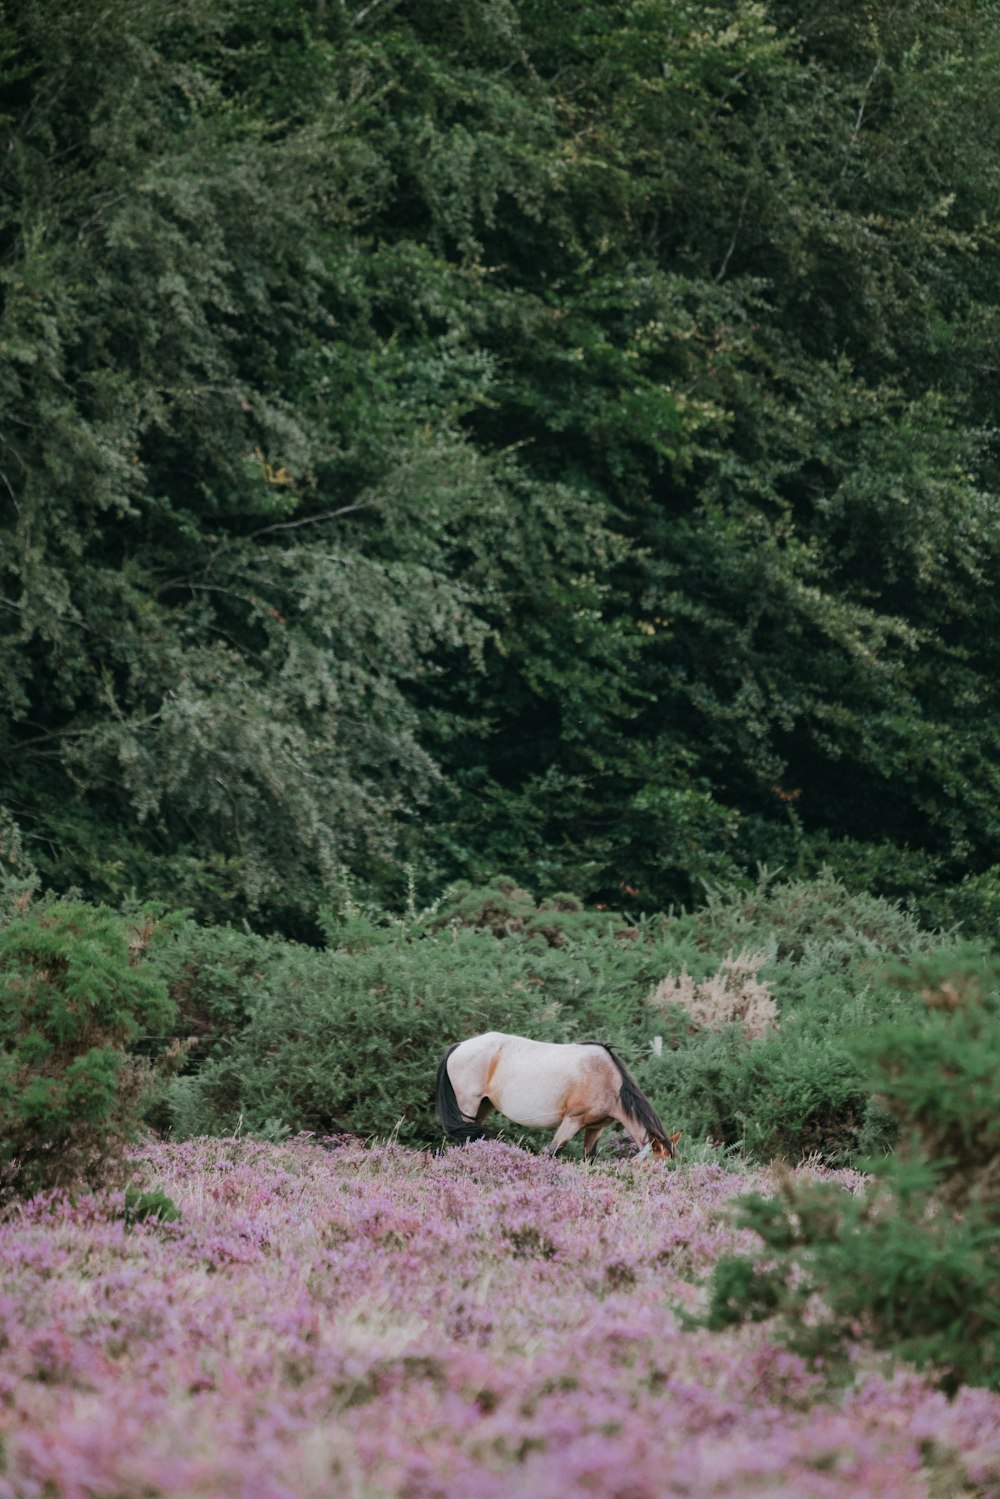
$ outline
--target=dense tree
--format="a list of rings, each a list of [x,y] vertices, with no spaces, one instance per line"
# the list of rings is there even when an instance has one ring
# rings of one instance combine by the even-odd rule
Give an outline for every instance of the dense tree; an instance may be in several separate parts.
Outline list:
[[[108,898],[132,888],[307,931],[318,899],[343,875],[384,895],[399,892],[406,859],[428,885],[499,868],[608,900],[626,886],[659,903],[761,859],[832,860],[858,882],[922,889],[998,862],[996,602],[989,587],[998,547],[992,365],[996,335],[998,130],[991,94],[1000,35],[992,8],[917,0],[817,17],[797,4],[450,0],[435,6],[381,0],[47,5],[29,0],[3,29],[0,184],[2,586],[2,796],[46,877]]]

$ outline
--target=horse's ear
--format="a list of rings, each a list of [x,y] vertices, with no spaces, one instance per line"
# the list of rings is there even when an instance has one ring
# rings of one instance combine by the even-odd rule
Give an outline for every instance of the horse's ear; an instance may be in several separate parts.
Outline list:
[[[682,1131],[678,1131],[669,1137],[671,1146],[676,1145],[677,1141],[681,1138]]]

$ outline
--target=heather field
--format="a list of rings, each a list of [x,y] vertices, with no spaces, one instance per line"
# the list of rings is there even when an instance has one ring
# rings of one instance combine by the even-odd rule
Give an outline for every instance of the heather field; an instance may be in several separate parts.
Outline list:
[[[501,1141],[484,1141],[437,1157],[392,1144],[203,1140],[143,1147],[133,1184],[169,1194],[181,1217],[128,1222],[120,1191],[77,1200],[45,1195],[9,1211],[0,1231],[2,1499],[152,1499],[161,1495],[339,1499],[653,1499],[657,1496],[861,1496],[900,1499],[1000,1496],[1000,1396],[962,1388],[951,1402],[922,1378],[857,1348],[848,1383],[829,1383],[774,1343],[763,1324],[719,1334],[692,1328],[683,1315],[702,1306],[705,1280],[721,1252],[753,1246],[752,1236],[727,1221],[732,1194],[769,1185],[767,1171],[735,1174],[714,1163],[660,1167],[611,1161],[593,1168],[535,1157]],[[860,1178],[843,1172],[821,1174],[853,1192]]]

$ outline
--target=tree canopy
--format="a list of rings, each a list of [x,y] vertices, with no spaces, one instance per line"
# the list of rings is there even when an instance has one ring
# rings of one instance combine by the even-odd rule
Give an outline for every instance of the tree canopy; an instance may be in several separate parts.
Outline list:
[[[1000,864],[997,388],[1000,15],[987,0],[809,7],[792,0],[611,0],[141,0],[24,0],[0,31],[0,797],[27,857],[53,885],[111,900],[135,891],[302,934],[340,880],[393,901],[412,875],[425,890],[503,869],[537,886],[660,906],[763,863],[832,864],[849,883],[926,899]]]

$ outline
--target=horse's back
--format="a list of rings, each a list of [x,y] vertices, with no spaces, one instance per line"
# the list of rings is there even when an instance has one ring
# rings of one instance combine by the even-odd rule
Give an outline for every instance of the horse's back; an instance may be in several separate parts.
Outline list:
[[[466,1039],[451,1048],[449,1058],[459,1065],[469,1064],[479,1059],[491,1060],[501,1054],[504,1065],[528,1070],[540,1068],[568,1074],[591,1066],[595,1057],[611,1061],[606,1049],[601,1043],[558,1043],[539,1041],[515,1034],[496,1031],[490,1031]]]
[[[490,1031],[466,1039],[451,1048],[449,1055],[449,1061],[459,1066],[473,1065],[477,1060],[491,1058],[503,1043],[516,1038],[497,1031]]]

